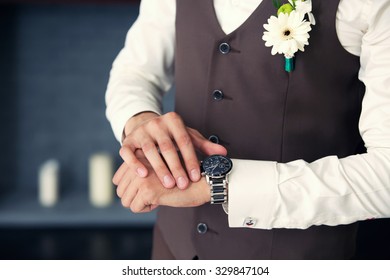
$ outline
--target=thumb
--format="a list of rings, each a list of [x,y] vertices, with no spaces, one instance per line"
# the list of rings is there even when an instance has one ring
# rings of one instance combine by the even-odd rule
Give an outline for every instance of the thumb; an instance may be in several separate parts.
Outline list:
[[[196,130],[189,128],[188,131],[194,145],[196,149],[206,155],[220,154],[221,155],[227,155],[227,151],[226,148],[219,144],[214,143],[210,141],[204,137]]]

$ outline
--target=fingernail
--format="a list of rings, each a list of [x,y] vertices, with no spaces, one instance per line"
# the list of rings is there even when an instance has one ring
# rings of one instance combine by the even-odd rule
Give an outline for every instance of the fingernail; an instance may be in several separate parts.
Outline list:
[[[145,177],[146,175],[146,171],[142,168],[137,168],[137,170],[136,170],[138,175],[141,177]]]
[[[200,173],[199,172],[197,169],[193,169],[190,174],[191,174],[191,179],[194,181],[198,181],[200,177]]]
[[[187,179],[183,177],[179,177],[177,180],[177,184],[180,189],[182,189],[186,187],[187,183]]]
[[[163,179],[165,187],[172,187],[174,185],[174,181],[171,176],[167,175],[165,175]]]

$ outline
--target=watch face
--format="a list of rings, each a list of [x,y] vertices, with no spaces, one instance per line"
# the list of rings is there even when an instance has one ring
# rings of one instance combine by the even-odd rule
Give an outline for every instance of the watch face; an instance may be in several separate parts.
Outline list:
[[[232,167],[232,161],[228,158],[224,156],[218,155],[213,155],[208,157],[203,161],[202,166],[203,170],[207,175],[215,177],[219,177],[223,176],[227,174],[231,171]]]

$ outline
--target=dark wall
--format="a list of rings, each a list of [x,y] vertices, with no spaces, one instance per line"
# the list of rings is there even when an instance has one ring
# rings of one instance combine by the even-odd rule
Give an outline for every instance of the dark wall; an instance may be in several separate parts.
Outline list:
[[[87,187],[87,162],[90,155],[98,151],[107,151],[116,155],[119,146],[114,138],[105,116],[104,94],[111,64],[124,42],[126,33],[138,14],[138,4],[122,5],[23,5],[1,6],[0,27],[0,73],[1,85],[0,90],[1,100],[0,107],[1,147],[6,147],[5,152],[0,158],[0,189],[18,188],[27,191],[35,191],[38,167],[48,158],[55,158],[60,161],[63,174],[62,179],[67,191]]]
[[[138,15],[138,5],[135,0],[128,4],[94,4],[78,3],[70,4],[63,0],[61,4],[29,4],[0,4],[0,211],[1,216],[13,215],[23,217],[22,211],[27,211],[26,216],[46,214],[57,217],[60,225],[63,216],[80,215],[75,209],[82,209],[84,218],[88,213],[99,214],[89,206],[73,205],[71,201],[88,204],[87,196],[88,186],[88,158],[95,152],[105,151],[114,154],[119,164],[119,143],[115,140],[105,114],[104,96],[112,62],[124,44],[126,33]],[[151,226],[139,228],[135,222],[129,223],[124,216],[122,226],[111,228],[106,218],[102,218],[98,228],[78,227],[67,224],[57,230],[47,223],[44,228],[35,229],[31,223],[25,224],[16,220],[12,229],[0,224],[0,259],[84,258],[91,259],[143,259],[149,257],[151,244]],[[51,158],[58,159],[61,165],[61,198],[68,202],[54,209],[41,209],[37,203],[37,175],[40,164]],[[118,215],[129,210],[113,207],[107,212]],[[80,195],[86,199],[66,199]],[[20,241],[28,236],[25,243]],[[32,208],[22,207],[26,204]]]
[[[0,93],[1,97],[0,108],[0,145],[2,152],[0,158],[0,197],[9,190],[16,180],[16,176],[17,150],[14,142],[17,137],[17,96],[16,94],[17,82],[15,78],[16,69],[15,64],[15,57],[14,44],[16,35],[15,28],[16,30],[15,21],[16,9],[12,7],[5,7],[0,10]]]

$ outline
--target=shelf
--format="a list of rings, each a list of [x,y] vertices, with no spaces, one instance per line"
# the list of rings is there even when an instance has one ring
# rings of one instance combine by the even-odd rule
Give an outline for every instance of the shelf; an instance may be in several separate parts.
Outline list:
[[[156,210],[150,213],[140,214],[135,214],[123,207],[117,198],[112,205],[105,208],[98,208],[94,207],[89,203],[87,195],[82,193],[77,193],[66,195],[55,207],[49,208],[43,207],[38,203],[37,199],[32,199],[37,196],[33,194],[26,194],[14,193],[2,198],[0,205],[0,228],[19,227],[32,227],[36,228],[43,227],[87,227],[100,226],[104,227],[123,226],[134,226],[139,227],[152,226],[156,217]]]

